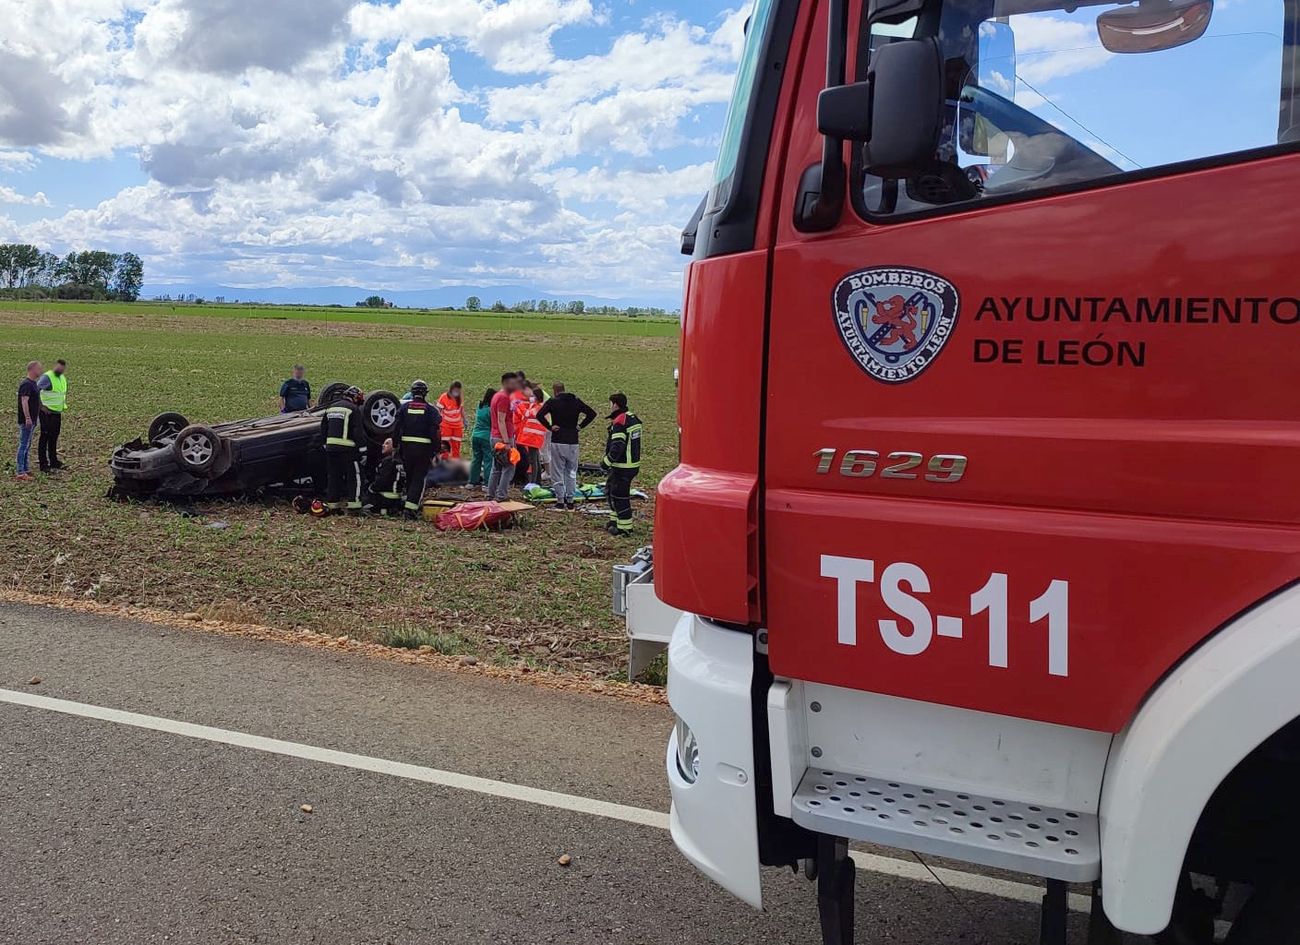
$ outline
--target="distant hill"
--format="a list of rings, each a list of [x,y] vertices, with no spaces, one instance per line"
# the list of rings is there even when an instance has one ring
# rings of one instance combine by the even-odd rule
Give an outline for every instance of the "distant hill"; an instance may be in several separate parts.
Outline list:
[[[457,286],[433,289],[395,291],[348,286],[304,287],[269,287],[257,288],[194,284],[150,284],[145,286],[141,297],[147,299],[162,295],[182,297],[192,294],[210,301],[220,298],[230,301],[278,304],[331,305],[352,306],[372,295],[379,295],[403,308],[432,308],[463,307],[468,297],[477,296],[486,310],[498,299],[508,305],[528,299],[556,302],[583,301],[587,306],[642,307],[659,307],[671,312],[681,307],[681,296],[664,297],[658,293],[615,298],[581,295],[555,295],[524,286],[499,286],[491,287]]]

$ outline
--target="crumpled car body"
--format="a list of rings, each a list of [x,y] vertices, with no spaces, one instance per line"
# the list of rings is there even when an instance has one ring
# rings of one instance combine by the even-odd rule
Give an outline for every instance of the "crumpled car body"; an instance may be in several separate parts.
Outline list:
[[[191,425],[180,414],[164,414],[155,419],[147,435],[116,447],[108,463],[114,478],[113,496],[170,498],[247,495],[275,486],[296,487],[316,493],[324,488],[326,465],[320,419],[329,402],[313,409],[267,417],[226,422],[207,426]],[[396,419],[397,397],[381,390],[368,396],[363,409],[363,429],[373,457],[391,432]]]

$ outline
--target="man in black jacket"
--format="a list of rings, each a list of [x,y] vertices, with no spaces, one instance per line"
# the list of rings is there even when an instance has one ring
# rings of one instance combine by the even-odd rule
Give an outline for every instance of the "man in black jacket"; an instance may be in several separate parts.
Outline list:
[[[400,406],[394,436],[399,449],[406,477],[405,518],[418,519],[428,472],[441,442],[441,417],[438,409],[428,403],[429,385],[420,379],[411,384],[412,400]]]
[[[606,494],[610,505],[610,519],[605,529],[613,535],[631,535],[633,527],[633,518],[630,494],[632,483],[641,468],[642,424],[639,418],[628,410],[628,402],[625,394],[619,392],[610,395],[611,411],[605,453],[601,465],[607,472]]]
[[[547,400],[536,418],[551,429],[551,468],[552,486],[557,502],[557,508],[571,510],[576,508],[575,500],[579,452],[579,432],[596,419],[596,411],[575,395],[566,391],[564,383],[554,382],[552,396]]]

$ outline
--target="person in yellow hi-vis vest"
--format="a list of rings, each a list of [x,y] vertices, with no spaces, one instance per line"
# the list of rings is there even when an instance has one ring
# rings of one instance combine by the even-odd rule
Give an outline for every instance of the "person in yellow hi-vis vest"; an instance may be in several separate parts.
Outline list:
[[[40,430],[38,444],[38,458],[40,471],[48,473],[64,469],[66,465],[59,459],[57,451],[63,416],[67,408],[67,391],[66,362],[59,358],[51,370],[44,373],[38,381],[40,404]]]

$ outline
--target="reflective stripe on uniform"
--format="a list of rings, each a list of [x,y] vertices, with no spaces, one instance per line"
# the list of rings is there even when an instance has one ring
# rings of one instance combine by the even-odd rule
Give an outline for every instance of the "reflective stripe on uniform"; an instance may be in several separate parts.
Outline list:
[[[402,436],[402,442],[426,444],[432,444],[432,439],[424,437],[410,436]]]
[[[631,440],[640,438],[642,430],[642,425],[638,424],[628,428],[624,431],[611,434],[611,443],[620,440],[625,442],[624,455],[630,458],[632,454],[632,447]],[[633,461],[615,462],[607,459],[607,463],[610,468],[639,470],[641,464],[639,460]]]
[[[441,413],[444,424],[453,427],[461,426],[463,422],[463,409],[460,402],[445,393],[439,397],[437,405]]]
[[[420,507],[417,503],[413,503],[408,501],[404,503],[406,511],[418,511]]]
[[[349,430],[352,412],[348,407],[331,407],[326,412],[327,417],[331,420],[341,421],[341,436],[330,436],[326,438],[326,446],[338,446],[348,448],[355,448],[357,444],[351,439]]]

